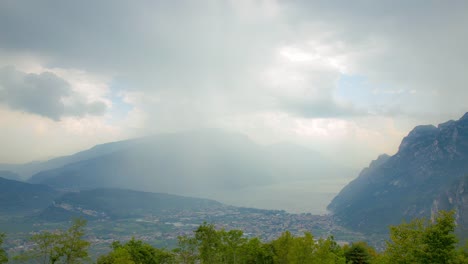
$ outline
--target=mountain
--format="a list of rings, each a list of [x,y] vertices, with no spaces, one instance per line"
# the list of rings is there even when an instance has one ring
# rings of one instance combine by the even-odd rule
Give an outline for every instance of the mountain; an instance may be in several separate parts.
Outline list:
[[[127,148],[112,153],[66,165],[60,168],[41,172],[32,176],[30,182],[47,184],[56,188],[87,189],[104,187],[117,188],[125,188],[146,191],[162,192],[179,194],[196,193],[202,193],[208,190],[217,188],[224,189],[237,188],[248,185],[263,184],[272,180],[268,171],[267,160],[264,160],[262,148],[241,135],[223,133],[216,131],[170,134],[144,138]]]
[[[450,121],[440,124],[436,127],[432,125],[417,126],[403,139],[397,153],[392,156],[382,155],[359,174],[357,178],[344,187],[338,195],[331,202],[328,207],[338,222],[347,227],[364,232],[387,232],[388,225],[399,224],[403,219],[407,220],[417,217],[432,217],[436,211],[443,209],[457,209],[457,220],[460,230],[468,229],[468,199],[467,195],[468,155],[468,113],[456,121]]]
[[[36,219],[51,221],[67,221],[74,217],[83,217],[91,219],[104,218],[110,218],[114,219],[132,217],[139,217],[151,215],[172,214],[186,210],[194,211],[220,208],[226,206],[214,200],[196,198],[160,193],[153,193],[119,189],[97,189],[75,192],[60,192],[48,186],[40,184],[33,184],[6,179],[0,177],[0,216],[23,216],[32,217]]]
[[[159,192],[190,196],[211,198],[222,201],[225,192],[229,191],[266,186],[284,181],[340,177],[347,170],[330,162],[311,150],[290,144],[284,144],[272,146],[262,146],[253,142],[245,136],[216,130],[203,130],[204,131],[174,133],[144,138],[132,142],[125,147],[96,157],[83,160],[50,170],[39,172],[31,177],[30,182],[46,184],[56,188],[79,190],[99,188],[121,188],[152,192]]]
[[[67,221],[74,217],[82,217],[90,219],[102,219],[107,218],[114,219],[139,217],[177,214],[177,213],[185,210],[196,211],[219,208],[225,206],[220,203],[213,200],[195,198],[159,193],[140,192],[136,191],[120,189],[97,189],[91,190],[67,193],[60,197],[54,200],[53,204],[40,213],[39,218],[43,220],[54,221]]]
[[[38,212],[52,204],[53,200],[61,194],[48,186],[39,184],[31,184],[3,178],[0,178],[0,214],[4,215],[8,215]]]
[[[18,175],[21,179],[25,179],[29,178],[33,175],[41,171],[54,169],[73,163],[97,157],[117,151],[123,149],[136,143],[139,139],[132,140],[123,140],[125,141],[114,142],[97,145],[90,149],[76,153],[72,155],[67,156],[59,157],[45,161],[40,162],[40,161],[31,162],[24,164],[0,164],[0,170],[9,171],[14,173]]]
[[[20,181],[21,179],[19,175],[15,173],[10,171],[0,170],[0,177],[6,179]]]

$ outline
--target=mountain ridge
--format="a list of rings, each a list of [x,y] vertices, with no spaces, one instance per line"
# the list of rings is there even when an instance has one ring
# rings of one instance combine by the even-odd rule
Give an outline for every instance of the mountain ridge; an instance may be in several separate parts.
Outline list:
[[[254,187],[270,186],[286,181],[300,181],[323,177],[332,178],[340,178],[348,169],[332,162],[310,149],[292,144],[279,144],[264,146],[257,144],[242,134],[228,133],[217,130],[207,130],[195,132],[184,132],[147,137],[142,139],[138,142],[94,158],[83,160],[57,168],[40,172],[32,176],[29,182],[46,184],[58,188],[73,190],[82,190],[98,188],[126,188],[142,191],[161,192],[220,200],[223,195],[223,191],[242,190]]]
[[[34,161],[22,164],[0,164],[0,170],[10,171],[14,173],[19,175],[22,180],[27,180],[33,175],[41,171],[54,169],[73,163],[81,161],[100,156],[107,153],[111,153],[119,149],[125,148],[129,145],[141,139],[130,139],[121,141],[111,142],[100,144],[94,146],[89,149],[76,152],[76,153],[59,157],[54,158],[44,161]]]
[[[443,209],[464,208],[464,204],[456,204],[456,197],[450,193],[452,186],[463,185],[464,176],[468,174],[468,113],[458,120],[442,123],[437,126],[429,125],[417,126],[403,139],[398,151],[395,155],[384,158],[383,162],[378,162],[361,171],[358,177],[343,188],[337,196],[331,202],[328,207],[338,222],[353,229],[368,232],[385,232],[388,225],[397,224],[402,221],[417,217],[429,217],[438,210]],[[460,223],[468,222],[468,216],[458,217]],[[443,197],[453,202],[442,202]],[[466,228],[464,225],[459,228]],[[436,210],[435,205],[439,205]]]

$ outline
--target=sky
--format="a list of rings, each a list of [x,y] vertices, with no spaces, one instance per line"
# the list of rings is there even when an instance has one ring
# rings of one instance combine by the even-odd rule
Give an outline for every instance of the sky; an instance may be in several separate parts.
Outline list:
[[[41,1],[5,0],[0,2],[0,147],[0,163],[20,163],[70,154],[102,143],[154,134],[206,128],[216,128],[245,134],[261,145],[286,141],[304,145],[348,166],[363,167],[382,153],[395,154],[403,137],[415,126],[421,124],[436,124],[461,117],[467,111],[468,45],[468,1],[370,1],[191,0],[163,1],[84,0],[80,1],[45,0]]]

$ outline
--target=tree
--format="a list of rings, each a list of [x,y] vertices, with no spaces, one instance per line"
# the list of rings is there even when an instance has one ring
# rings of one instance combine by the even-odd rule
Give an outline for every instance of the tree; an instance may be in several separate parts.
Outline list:
[[[59,234],[45,231],[38,234],[33,235],[30,240],[35,244],[35,248],[29,257],[30,258],[37,259],[40,263],[44,264],[51,263],[51,264],[55,263],[59,260],[61,256],[60,239],[61,235]]]
[[[274,263],[273,260],[273,252],[271,244],[263,244],[260,239],[255,237],[249,240],[241,246],[239,251],[240,253],[241,259],[239,263],[252,264],[270,264]]]
[[[457,240],[454,234],[455,224],[454,211],[440,211],[436,217],[434,222],[431,222],[427,219],[415,219],[407,223],[403,223],[397,226],[390,227],[390,241],[387,241],[387,248],[385,252],[385,257],[389,263],[450,263],[454,261],[457,255],[455,248]]]
[[[8,261],[8,257],[6,252],[2,247],[4,241],[5,235],[4,233],[0,233],[0,264],[3,263],[7,263]]]
[[[273,249],[273,253],[274,263],[313,264],[321,264],[328,263],[333,264],[337,263],[344,264],[345,260],[342,249],[335,241],[333,237],[330,237],[326,239],[321,238],[316,241],[311,233],[306,232],[303,237],[294,237],[290,232],[286,231],[277,239],[271,242]]]
[[[314,263],[314,253],[316,250],[317,246],[311,233],[306,232],[303,237],[297,237],[293,239],[288,256],[288,263]]]
[[[466,241],[463,247],[458,248],[457,251],[455,259],[453,262],[453,263],[457,264],[468,263],[468,241]]]
[[[175,257],[172,253],[162,249],[155,248],[149,244],[142,241],[133,238],[124,245],[117,241],[111,244],[111,248],[114,249],[107,255],[99,257],[97,263],[100,264],[109,264],[113,263],[126,264],[134,264],[132,263],[141,264],[171,264],[176,262]]]
[[[97,261],[97,264],[135,264],[130,253],[124,248],[116,248],[108,254],[106,255],[100,256]]]
[[[321,238],[317,242],[317,249],[314,255],[314,263],[327,264],[325,263],[336,264],[345,264],[346,262],[342,248],[335,241],[333,236],[331,236],[326,239]]]
[[[372,259],[375,254],[375,250],[374,250],[367,245],[367,243],[360,241],[362,242],[358,242],[352,243],[350,247],[344,247],[344,255],[346,259],[346,263],[353,264],[367,264],[371,263]]]
[[[221,248],[222,262],[228,264],[232,264],[239,263],[241,257],[240,250],[247,241],[247,239],[243,237],[243,232],[240,230],[229,230],[231,231],[219,230],[218,233],[220,237],[221,243]]]
[[[285,264],[289,263],[289,253],[293,245],[293,242],[294,238],[290,232],[286,231],[286,232],[282,233],[282,235],[275,240],[271,242],[273,248],[274,254],[274,263]]]
[[[177,254],[179,263],[186,264],[195,264],[198,258],[198,254],[197,250],[198,246],[197,240],[193,237],[183,236],[179,236],[178,239],[178,247],[173,251]]]
[[[408,223],[404,222],[397,226],[390,226],[390,241],[387,241],[387,248],[385,254],[389,262],[396,263],[417,263],[422,256],[424,248],[423,247],[422,238],[424,231],[425,219],[414,219]]]
[[[219,251],[221,243],[220,235],[216,230],[213,224],[207,224],[206,222],[199,226],[195,232],[195,237],[198,242],[199,247],[198,248],[199,256],[202,263],[206,263],[210,264],[215,263],[220,263],[221,261],[220,251]]]
[[[84,228],[87,222],[83,219],[74,219],[71,227],[64,233],[60,239],[61,246],[59,251],[61,256],[64,258],[65,263],[72,264],[79,263],[79,261],[88,258],[88,250],[90,243],[83,239],[84,234]]]
[[[29,262],[34,260],[37,263],[48,264],[61,263],[72,264],[79,263],[84,260],[88,259],[88,248],[90,244],[89,242],[83,239],[84,233],[84,226],[86,225],[86,221],[82,219],[75,219],[69,229],[65,231],[61,230],[58,230],[54,232],[44,231],[38,234],[33,235],[30,239],[34,244],[34,247],[29,251],[15,257],[15,260]]]
[[[435,223],[427,226],[423,236],[422,241],[425,246],[422,257],[429,263],[448,263],[455,258],[456,253],[455,248],[456,250],[457,239],[454,233],[456,225],[455,222],[455,211],[440,211],[435,219]]]

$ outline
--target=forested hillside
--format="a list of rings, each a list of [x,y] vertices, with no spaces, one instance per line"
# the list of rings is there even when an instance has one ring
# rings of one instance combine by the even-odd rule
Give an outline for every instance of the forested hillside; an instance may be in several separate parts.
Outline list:
[[[9,215],[13,215],[19,213],[28,213],[37,212],[52,204],[53,200],[61,194],[49,186],[38,184],[30,184],[13,180],[5,179],[0,177],[0,214]]]

